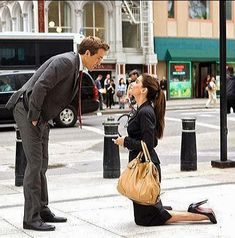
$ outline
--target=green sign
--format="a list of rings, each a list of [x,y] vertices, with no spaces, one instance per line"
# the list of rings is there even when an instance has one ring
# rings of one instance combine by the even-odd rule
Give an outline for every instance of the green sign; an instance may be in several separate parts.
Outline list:
[[[192,96],[192,90],[191,71],[191,62],[178,62],[170,61],[169,64],[169,96],[171,99],[176,98],[191,98]]]

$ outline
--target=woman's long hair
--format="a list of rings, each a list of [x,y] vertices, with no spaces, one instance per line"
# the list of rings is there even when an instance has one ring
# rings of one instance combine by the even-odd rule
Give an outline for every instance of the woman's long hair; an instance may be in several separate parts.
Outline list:
[[[162,138],[165,125],[165,118],[164,120],[165,115],[166,103],[164,92],[161,90],[160,85],[157,79],[153,78],[151,75],[147,74],[143,74],[142,77],[143,77],[142,81],[143,87],[148,89],[147,94],[147,100],[152,103],[153,103],[154,110],[156,118],[156,139],[158,139]]]

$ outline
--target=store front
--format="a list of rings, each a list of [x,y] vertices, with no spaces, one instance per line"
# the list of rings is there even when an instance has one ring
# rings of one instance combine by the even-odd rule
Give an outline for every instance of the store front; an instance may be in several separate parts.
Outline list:
[[[163,38],[155,37],[155,52],[157,52],[159,68],[157,68],[157,74],[160,79],[167,74],[168,84],[168,90],[167,94],[169,99],[205,98],[206,96],[205,92],[207,75],[214,76],[216,80],[217,90],[217,94],[219,97],[220,87],[219,54],[219,40],[217,39],[180,38]],[[227,40],[227,64],[233,66],[235,70],[235,55],[231,52],[235,52],[235,40]],[[161,70],[165,68],[165,72]]]

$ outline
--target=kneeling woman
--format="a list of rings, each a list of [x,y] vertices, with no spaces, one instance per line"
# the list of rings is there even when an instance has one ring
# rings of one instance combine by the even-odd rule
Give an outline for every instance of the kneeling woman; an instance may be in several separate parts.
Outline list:
[[[148,74],[140,75],[136,81],[130,85],[130,94],[134,96],[138,106],[136,113],[129,119],[127,130],[129,136],[123,137],[118,137],[114,142],[115,144],[126,147],[129,151],[129,161],[134,159],[142,149],[141,144],[142,139],[146,144],[150,153],[152,161],[157,168],[161,179],[160,162],[158,157],[154,149],[157,145],[158,141],[163,135],[164,126],[165,108],[166,106],[164,93],[161,90],[158,81]],[[183,221],[197,221],[210,220],[213,224],[217,223],[215,215],[212,209],[206,209],[199,206],[207,202],[207,200],[190,205],[187,212],[183,212],[169,211],[164,208],[160,200],[155,206],[146,206],[133,202],[135,221],[137,225],[148,226],[154,226],[166,224]]]

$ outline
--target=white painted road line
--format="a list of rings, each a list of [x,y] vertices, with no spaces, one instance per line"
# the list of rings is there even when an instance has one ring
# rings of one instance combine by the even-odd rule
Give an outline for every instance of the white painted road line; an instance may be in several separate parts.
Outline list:
[[[101,130],[101,129],[89,126],[82,126],[82,128],[88,131],[90,131],[100,135],[104,135],[104,130]]]
[[[213,125],[206,123],[201,123],[196,121],[196,126],[200,126],[213,129],[220,130],[220,126]],[[171,121],[182,122],[182,120],[177,118],[165,117],[166,120]]]

